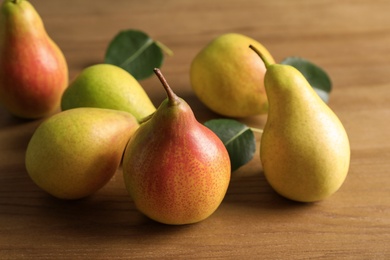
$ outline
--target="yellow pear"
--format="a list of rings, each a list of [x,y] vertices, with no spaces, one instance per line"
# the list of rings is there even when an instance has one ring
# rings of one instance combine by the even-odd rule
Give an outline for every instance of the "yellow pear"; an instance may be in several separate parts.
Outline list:
[[[91,195],[105,185],[111,178],[119,167],[126,144],[138,126],[136,119],[129,113],[121,111],[97,108],[77,108],[58,113],[44,121],[35,131],[27,147],[25,162],[27,171],[32,180],[41,188],[50,194],[61,199],[79,199]]]
[[[108,64],[97,64],[85,68],[71,83],[65,91],[62,98],[61,105],[62,110],[65,110],[78,107],[94,107],[111,109],[125,111],[131,113],[139,121],[153,113],[156,109],[149,98],[147,94],[137,80],[129,73],[123,69],[117,66]]]
[[[219,36],[213,40],[196,55],[192,62],[190,70],[190,77],[192,88],[199,99],[210,109],[219,114],[230,117],[244,117],[267,113],[268,105],[266,93],[264,87],[263,80],[266,68],[263,63],[254,52],[247,48],[251,44],[263,52],[269,61],[273,63],[273,58],[262,44],[253,39],[241,34],[233,33],[228,33]]]
[[[346,131],[336,114],[323,102],[300,72],[292,66],[268,63],[267,58],[262,56],[261,52],[252,47],[264,61],[267,68],[264,81],[269,101],[269,109],[267,121],[261,138],[260,155],[265,177],[272,187],[281,195],[289,199],[302,202],[312,202],[324,199],[336,192],[342,185],[347,175],[350,162],[350,146]]]

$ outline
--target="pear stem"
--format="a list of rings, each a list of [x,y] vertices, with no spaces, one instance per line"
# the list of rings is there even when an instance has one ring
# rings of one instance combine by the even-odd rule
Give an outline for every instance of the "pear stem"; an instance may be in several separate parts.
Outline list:
[[[20,0],[13,0],[12,2],[15,4],[19,4],[20,2]]]
[[[250,48],[261,58],[264,63],[266,68],[267,68],[271,65],[268,61],[266,57],[255,47],[252,45],[250,45],[249,48]]]
[[[170,105],[177,105],[180,103],[180,99],[179,98],[172,90],[161,72],[157,67],[156,69],[155,67],[154,72],[157,76],[162,84],[166,92],[168,97],[168,101]]]

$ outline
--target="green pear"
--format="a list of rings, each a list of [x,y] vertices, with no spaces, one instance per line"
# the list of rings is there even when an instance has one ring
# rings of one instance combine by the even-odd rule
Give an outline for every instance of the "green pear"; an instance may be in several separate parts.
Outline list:
[[[123,69],[117,66],[108,64],[97,64],[86,68],[75,78],[64,92],[61,103],[62,110],[65,110],[78,107],[94,107],[111,109],[125,111],[131,113],[139,121],[153,113],[156,109],[149,98],[147,94],[137,80],[133,76]]]
[[[154,70],[162,82],[167,92],[168,98],[164,100],[152,117],[141,125],[129,142],[126,148],[123,160],[123,171],[126,187],[136,206],[140,211],[150,218],[161,223],[178,225],[198,222],[207,218],[218,208],[226,193],[230,179],[231,172],[229,155],[222,141],[209,129],[196,120],[190,107],[185,101],[174,94],[158,69]]]
[[[253,39],[241,34],[233,33],[228,33],[219,36],[213,40],[198,53],[193,60],[190,69],[190,79],[193,90],[199,99],[211,110],[219,114],[230,117],[245,117],[254,115],[265,114],[268,110],[268,103],[263,81],[264,75],[266,70],[264,65],[254,52],[248,49],[248,45],[252,45],[261,50],[270,62],[273,62],[273,58],[262,44]]]
[[[350,146],[346,131],[336,114],[323,102],[300,72],[292,66],[277,64],[270,64],[260,51],[251,46],[258,53],[265,63],[267,68],[264,81],[269,101],[269,109],[267,121],[261,138],[260,155],[265,177],[272,187],[281,195],[289,199],[302,202],[312,202],[322,200],[336,192],[342,185],[347,175],[350,162]]]
[[[19,117],[32,119],[47,116],[59,110],[61,97],[68,84],[68,70],[65,58],[58,46],[54,43],[45,30],[44,25],[39,15],[31,4],[25,0],[4,0],[1,6],[0,13],[0,104],[13,115]]]
[[[120,164],[124,150],[129,139],[138,127],[138,123],[132,115],[126,112],[99,108],[77,108],[55,114],[41,123],[34,133],[27,147],[25,162],[27,171],[32,180],[41,188],[50,194],[61,199],[79,199],[93,194],[105,185],[112,177]]]

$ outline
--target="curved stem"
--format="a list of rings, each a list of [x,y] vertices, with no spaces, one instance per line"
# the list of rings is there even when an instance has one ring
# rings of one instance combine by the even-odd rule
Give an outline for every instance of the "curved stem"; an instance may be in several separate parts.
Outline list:
[[[166,93],[167,93],[168,99],[170,105],[177,105],[180,103],[180,99],[179,98],[172,90],[161,72],[157,67],[156,69],[155,67],[154,72],[157,76],[165,89]]]
[[[271,65],[267,59],[257,48],[252,45],[250,45],[249,48],[250,48],[261,58],[264,63],[266,68],[267,68]]]

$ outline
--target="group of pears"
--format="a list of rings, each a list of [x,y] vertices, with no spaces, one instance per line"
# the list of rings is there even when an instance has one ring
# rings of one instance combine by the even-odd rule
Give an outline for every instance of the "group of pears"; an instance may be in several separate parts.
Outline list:
[[[38,186],[55,197],[63,199],[79,199],[90,195],[104,187],[121,166],[125,185],[136,207],[148,217],[162,223],[171,224],[186,224],[198,222],[207,218],[219,207],[228,189],[231,173],[229,154],[221,140],[209,129],[197,121],[189,105],[174,93],[159,69],[153,70],[167,92],[167,97],[157,109],[137,80],[126,71],[114,65],[98,64],[85,68],[69,85],[67,67],[64,55],[47,34],[39,15],[27,0],[5,0],[1,6],[0,23],[0,103],[13,115],[24,118],[38,118],[47,117],[35,130],[27,147],[25,162],[28,174]],[[302,74],[291,66],[275,64],[271,54],[258,42],[243,35],[231,33],[219,36],[202,49],[193,60],[190,70],[190,79],[194,92],[205,105],[222,116],[240,118],[253,115],[268,114],[260,146],[260,155],[265,177],[276,192],[289,199],[304,202],[320,201],[337,191],[344,181],[349,168],[350,152],[348,137],[343,126],[335,114],[317,95]]]

